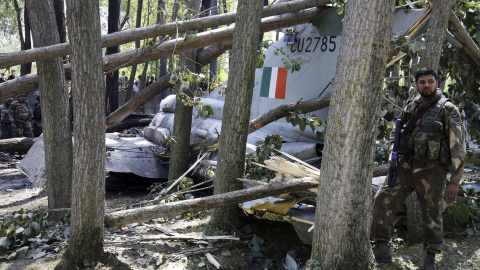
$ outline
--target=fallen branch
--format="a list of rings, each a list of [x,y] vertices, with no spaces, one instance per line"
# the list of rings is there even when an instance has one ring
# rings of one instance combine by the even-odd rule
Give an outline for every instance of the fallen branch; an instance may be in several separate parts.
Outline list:
[[[449,17],[449,30],[451,31],[464,47],[465,50],[475,63],[480,69],[480,50],[476,44],[465,29],[461,22],[452,10]]]
[[[1,139],[0,140],[0,152],[7,152],[11,153],[15,152],[26,153],[31,147],[38,139],[39,138],[33,137],[20,137],[22,138]]]
[[[224,240],[230,240],[237,241],[241,240],[237,237],[228,235],[218,236],[208,236],[202,235],[200,236],[196,235],[192,236],[186,235],[182,235],[178,234],[178,235],[169,236],[169,235],[154,237],[144,238],[124,239],[121,241],[113,241],[105,242],[106,245],[113,244],[118,244],[132,242],[158,241],[165,240],[207,240],[211,241]]]
[[[104,222],[106,227],[116,227],[125,224],[149,220],[164,217],[170,217],[194,211],[200,211],[210,209],[217,208],[252,200],[285,193],[314,188],[318,186],[318,181],[312,177],[278,182],[259,187],[243,190],[239,190],[222,194],[188,200],[180,201],[164,204],[114,212],[105,215]]]
[[[151,26],[122,31],[102,36],[102,47],[109,47],[116,46],[127,43],[156,37],[170,35],[191,30],[195,30],[206,29],[234,23],[236,19],[236,13],[228,13],[217,15],[194,19],[183,21],[178,21],[165,24],[158,24]],[[0,69],[7,68],[16,65],[23,64],[65,56],[70,53],[70,43],[59,44],[18,52],[0,54]],[[263,9],[262,17],[266,17],[299,11],[309,8],[322,6],[330,2],[328,0],[299,0],[268,6]]]

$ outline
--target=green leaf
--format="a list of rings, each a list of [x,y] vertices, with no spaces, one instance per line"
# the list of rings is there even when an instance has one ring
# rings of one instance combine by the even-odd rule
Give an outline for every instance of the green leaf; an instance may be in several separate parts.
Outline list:
[[[299,122],[299,127],[302,132],[306,129],[306,125],[307,125],[306,121],[303,120]]]

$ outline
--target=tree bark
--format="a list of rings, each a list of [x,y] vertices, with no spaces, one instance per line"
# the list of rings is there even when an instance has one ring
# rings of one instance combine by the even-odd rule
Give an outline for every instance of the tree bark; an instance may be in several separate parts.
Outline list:
[[[164,25],[155,25],[137,29],[132,29],[119,32],[112,34],[102,36],[102,47],[110,47],[140,40],[165,35],[171,35],[180,32],[184,32],[188,30],[194,30],[210,28],[216,26],[234,23],[236,17],[236,13],[229,13],[220,15],[177,22],[168,23]],[[60,44],[38,49],[31,50],[27,52],[17,52],[0,54],[0,69],[10,67],[16,65],[68,55],[70,51],[70,44]],[[261,16],[266,17],[295,12],[309,8],[318,6],[322,6],[330,2],[327,0],[299,0],[266,7]]]
[[[24,10],[24,21],[25,35],[25,39],[24,50],[28,50],[32,49],[31,32],[30,22],[28,14],[28,10],[27,5],[25,5]],[[31,73],[32,65],[31,63],[29,63],[21,65],[21,73],[20,71],[21,76],[23,76]]]
[[[177,53],[208,46],[218,43],[226,43],[230,42],[234,31],[233,27],[224,28],[199,34],[194,42],[184,43],[183,38],[166,42],[155,49],[154,53],[150,52],[148,55],[143,55],[141,59],[135,56],[136,51],[130,51],[131,55],[125,59],[125,54],[130,52],[121,53],[104,58],[103,63],[109,65],[104,68],[106,71],[124,66],[128,66],[152,60],[171,55],[174,48]],[[298,12],[264,19],[262,21],[262,31],[269,31],[293,25],[309,22],[317,14],[318,9],[314,8]],[[0,100],[15,96],[22,93],[26,93],[35,90],[38,86],[36,74],[32,74],[14,80],[10,80],[4,83],[0,84]],[[65,72],[68,80],[70,74],[69,65],[66,65]],[[116,64],[108,64],[110,60]]]
[[[215,208],[234,207],[238,209],[237,204],[243,202],[281,194],[314,188],[318,186],[318,182],[315,178],[305,178],[271,183],[264,186],[256,187],[248,189],[234,191],[222,194],[218,194],[206,197],[180,201],[170,203],[125,210],[109,213],[105,217],[105,227],[116,227],[135,222],[140,222],[163,217],[170,217],[194,211],[201,211]]]
[[[74,0],[67,0],[67,21],[71,45],[72,81],[74,128],[73,132],[74,142],[73,179],[72,187],[71,230],[67,254],[70,261],[80,265],[85,261],[96,262],[103,253],[103,224],[105,184],[105,112],[102,108],[105,104],[104,84],[102,66],[101,28],[100,24],[99,1],[93,0],[78,1]]]
[[[60,39],[60,43],[66,43],[67,39],[66,29],[65,16],[65,11],[64,0],[53,0],[53,4],[55,13],[56,23]]]
[[[65,208],[70,208],[73,156],[73,147],[71,133],[71,127],[69,113],[69,94],[65,82],[64,70],[61,57],[37,62],[37,66],[39,78],[40,97],[45,158],[45,170],[47,182],[48,206],[49,209]],[[59,33],[51,30],[57,28],[52,2],[45,0],[27,0],[26,4],[28,8],[32,22],[34,44],[36,48],[55,44],[60,42]],[[55,212],[48,216],[56,220],[63,218],[63,213],[59,212]]]
[[[395,0],[375,0],[366,2],[362,0],[351,0],[346,3],[346,9],[341,40],[339,56],[337,62],[332,98],[328,115],[325,145],[323,152],[317,202],[311,261],[311,269],[358,269],[374,269],[374,260],[369,238],[371,219],[371,184],[375,143],[375,133],[378,123],[383,80],[385,75],[386,59],[391,32]]]
[[[218,59],[216,58],[210,62],[210,69],[209,80],[210,84],[211,82],[216,81],[218,70],[217,72]],[[218,9],[217,0],[211,0],[211,5],[210,3],[211,9],[211,16],[214,16],[219,14]],[[214,30],[218,28],[219,27],[212,27],[212,30]]]
[[[193,107],[183,103],[183,101],[177,98],[175,105],[175,110],[173,130],[172,134],[176,139],[176,143],[171,148],[171,155],[169,167],[168,183],[170,185],[189,168],[189,156],[190,138],[192,119],[192,113]],[[196,49],[186,52],[179,55],[179,65],[181,66],[181,70],[186,73],[199,73],[195,59],[197,55]],[[201,4],[202,0],[186,0],[186,8],[197,13],[200,12]],[[191,85],[190,89],[186,89],[183,93],[192,98],[194,97],[194,93],[196,89],[197,85]],[[183,91],[177,90],[177,96]]]
[[[120,31],[124,26],[126,22],[127,22],[129,18],[130,10],[131,0],[128,0],[127,3],[126,13],[125,16],[122,21],[120,25]]]
[[[426,48],[422,54],[420,60],[419,68],[425,67],[429,67],[437,71],[441,55],[442,55],[444,41],[448,24],[449,16],[448,14],[450,14],[453,0],[444,0],[442,1],[435,1],[435,2],[432,8],[432,12],[430,16],[428,27],[428,31],[426,33],[425,42]]]
[[[118,109],[118,89],[119,71],[115,70],[114,72],[108,73],[106,75],[105,91],[106,99],[106,114],[108,115],[114,111]],[[111,34],[120,31],[120,14],[121,0],[108,0],[108,33]],[[112,46],[106,48],[106,55],[116,54],[120,52],[119,46]]]
[[[465,50],[475,63],[480,69],[480,50],[473,39],[469,35],[460,21],[453,11],[448,11],[450,12],[449,21],[449,29],[461,43],[464,47]]]
[[[233,39],[232,57],[230,63],[226,98],[223,112],[222,131],[219,141],[220,142],[216,175],[214,194],[220,194],[241,189],[243,185],[236,179],[243,176],[245,168],[245,148],[248,132],[248,128],[255,76],[255,64],[257,56],[258,38],[261,32],[261,11],[263,5],[262,1],[238,0],[238,15],[235,25],[235,31]],[[213,210],[210,223],[217,228],[230,230],[232,225],[238,225],[241,218],[241,213],[237,206],[228,206]]]

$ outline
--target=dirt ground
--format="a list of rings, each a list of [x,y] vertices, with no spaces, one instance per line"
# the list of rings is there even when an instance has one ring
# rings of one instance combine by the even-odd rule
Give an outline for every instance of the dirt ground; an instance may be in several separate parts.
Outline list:
[[[121,228],[109,229],[105,230],[105,255],[103,261],[95,265],[87,266],[81,269],[217,269],[206,257],[211,256],[218,262],[222,269],[304,269],[306,262],[310,256],[311,247],[302,243],[289,223],[261,220],[251,217],[246,218],[246,225],[240,225],[228,232],[217,231],[209,227],[209,211],[167,219],[158,219],[143,223],[130,224]],[[21,209],[41,210],[46,208],[47,200],[45,193],[40,188],[33,188],[13,166],[18,160],[14,159],[9,161],[0,161],[0,217]],[[42,252],[37,253],[39,259],[11,259],[12,252],[0,253],[0,269],[5,270],[23,269],[28,270],[53,269],[60,264],[67,245],[69,229],[64,223],[48,227],[47,231],[51,240],[45,243]],[[445,270],[458,269],[480,269],[480,234],[467,237],[446,238],[444,253],[436,257],[437,269]],[[377,269],[420,269],[425,255],[421,244],[407,246],[399,236],[394,240],[396,246],[393,263],[377,265]],[[122,192],[112,191],[106,193],[106,210],[144,200],[148,192],[143,189],[131,189]],[[291,268],[295,264],[299,268]],[[294,263],[290,259],[294,259]]]

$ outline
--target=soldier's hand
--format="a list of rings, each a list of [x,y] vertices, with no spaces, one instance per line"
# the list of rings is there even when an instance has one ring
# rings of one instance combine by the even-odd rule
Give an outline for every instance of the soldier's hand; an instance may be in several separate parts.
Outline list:
[[[450,204],[455,202],[457,196],[458,188],[458,184],[455,184],[451,183],[447,185],[445,192],[444,199],[447,204]]]

